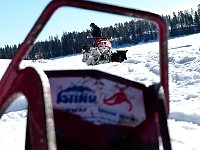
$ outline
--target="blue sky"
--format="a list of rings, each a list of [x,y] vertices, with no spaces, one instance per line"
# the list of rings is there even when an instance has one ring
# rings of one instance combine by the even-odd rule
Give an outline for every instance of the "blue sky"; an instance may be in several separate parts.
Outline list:
[[[12,45],[22,43],[27,34],[30,30],[46,5],[51,1],[47,0],[21,0],[17,1],[5,0],[1,2],[0,9],[0,18],[1,22],[0,31],[0,47],[4,47],[4,45]],[[94,22],[101,27],[104,27],[112,25],[116,23],[128,21],[132,19],[132,18],[123,17],[119,16],[114,16],[102,13],[97,13],[93,11],[90,11],[66,7],[58,10],[55,13],[39,36],[37,40],[43,40],[48,39],[48,36],[54,36],[58,35],[60,39],[64,31],[69,32],[76,31],[80,32],[89,29],[89,23]],[[173,11],[177,11],[179,9],[184,8],[184,9],[193,7],[197,10],[197,6],[200,2],[199,0],[166,0],[168,1],[160,0],[114,0],[93,0],[108,3],[112,3],[116,5],[121,6],[132,8],[136,8],[150,11],[161,14],[169,13]]]

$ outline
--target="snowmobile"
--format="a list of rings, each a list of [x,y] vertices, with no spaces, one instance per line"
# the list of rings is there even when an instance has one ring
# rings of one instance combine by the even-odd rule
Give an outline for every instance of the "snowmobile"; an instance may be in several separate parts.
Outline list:
[[[171,150],[171,145],[167,122],[169,111],[168,67],[167,32],[167,25],[164,19],[160,16],[150,12],[89,1],[77,0],[56,0],[49,3],[30,31],[18,50],[7,69],[0,82],[0,109],[1,115],[10,104],[21,93],[27,98],[28,104],[27,125],[25,147],[26,150],[33,149],[47,150],[64,149],[93,149],[97,150],[110,149],[125,149],[156,150],[160,149]],[[126,16],[147,19],[156,23],[158,28],[160,61],[160,82],[149,86],[104,72],[96,70],[51,70],[45,71],[32,67],[27,67],[23,69],[19,67],[21,62],[27,55],[30,51],[36,38],[57,8],[68,6]]]
[[[115,52],[112,51],[112,47],[111,43],[107,37],[92,37],[88,36],[87,38],[93,39],[94,41],[94,42],[91,47],[84,45],[82,47],[82,53],[83,57],[82,61],[85,62],[86,62],[87,65],[94,65],[107,63],[112,62],[123,62],[121,61],[127,60],[126,53],[129,50],[115,50]]]

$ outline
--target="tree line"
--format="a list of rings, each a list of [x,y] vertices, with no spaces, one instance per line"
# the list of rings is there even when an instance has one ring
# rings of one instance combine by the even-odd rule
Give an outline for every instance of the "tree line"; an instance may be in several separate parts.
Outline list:
[[[44,41],[39,41],[35,43],[31,51],[26,59],[32,59],[30,60],[39,59],[47,59],[55,57],[64,56],[68,55],[82,52],[81,47],[83,45],[87,45],[91,46],[94,41],[90,39],[85,38],[90,34],[90,29],[82,32],[63,32],[60,40],[57,36],[50,36]],[[122,46],[126,44],[137,44],[143,42],[147,42],[151,40],[157,40],[157,29],[155,24],[149,21],[140,19],[132,19],[131,21],[123,23],[117,23],[108,27],[101,28],[103,36],[108,38],[111,42],[113,47]],[[184,11],[180,11],[176,14],[174,11],[172,15],[161,16],[166,20],[169,30],[169,37],[175,37],[179,36],[192,34],[196,33],[200,33],[200,7],[195,11],[192,8],[190,11],[186,10]],[[5,44],[5,48],[0,48],[0,59],[11,59],[14,55],[16,53],[17,49],[20,45],[20,44],[11,46]]]

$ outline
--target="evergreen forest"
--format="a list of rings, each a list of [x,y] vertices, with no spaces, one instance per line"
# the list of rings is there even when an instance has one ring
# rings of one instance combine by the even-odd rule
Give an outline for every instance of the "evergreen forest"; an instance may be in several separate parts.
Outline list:
[[[43,41],[39,41],[35,43],[31,51],[26,59],[34,60],[40,58],[47,59],[62,56],[66,56],[71,54],[80,53],[82,52],[81,47],[83,45],[87,45],[92,46],[92,39],[85,38],[90,34],[90,29],[82,32],[66,32],[64,31],[60,39],[56,36],[49,36],[47,40]],[[125,45],[129,44],[134,45],[139,43],[153,41],[157,40],[157,30],[156,25],[149,21],[138,19],[132,19],[131,21],[122,23],[116,23],[108,27],[101,28],[103,36],[108,38],[112,42],[112,47],[116,48]],[[174,11],[172,15],[161,16],[167,21],[169,32],[169,38],[193,34],[200,33],[200,8],[199,6],[197,10],[190,9],[190,11],[186,10],[184,11],[180,11],[176,14]],[[0,59],[12,59],[20,44],[16,45],[6,45],[0,48]]]

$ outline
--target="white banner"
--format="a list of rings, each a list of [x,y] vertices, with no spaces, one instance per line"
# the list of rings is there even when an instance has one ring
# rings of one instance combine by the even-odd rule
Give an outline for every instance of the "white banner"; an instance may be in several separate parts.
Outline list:
[[[84,120],[90,121],[96,124],[112,124],[119,125],[135,126],[141,123],[146,118],[145,111],[144,102],[143,91],[139,89],[105,79],[97,79],[89,77],[60,77],[58,78],[54,77],[49,78],[50,82],[54,109],[58,109],[81,116]]]

